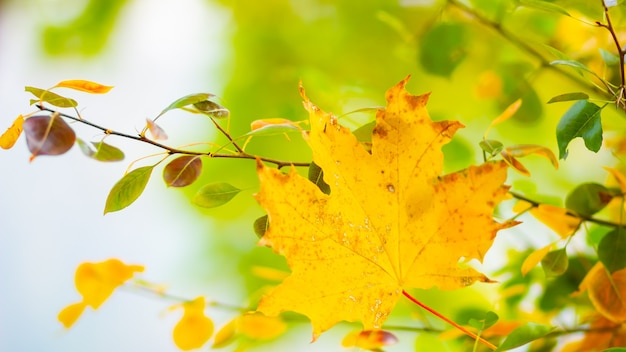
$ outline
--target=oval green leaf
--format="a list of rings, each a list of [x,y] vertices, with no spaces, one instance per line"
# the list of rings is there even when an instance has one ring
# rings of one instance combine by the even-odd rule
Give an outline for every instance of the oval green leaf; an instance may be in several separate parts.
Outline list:
[[[548,277],[553,277],[561,275],[566,272],[569,264],[568,257],[565,248],[551,251],[544,256],[541,261],[542,267],[547,278]]]
[[[621,269],[626,268],[626,229],[618,227],[613,230],[604,236],[600,242],[598,248],[598,258],[611,273],[612,273]]]
[[[312,182],[325,194],[330,194],[330,188],[328,184],[324,181],[323,176],[323,171],[318,165],[311,161],[308,172],[308,179]]]
[[[612,192],[603,185],[595,183],[585,183],[578,186],[567,195],[565,204],[566,208],[571,210],[580,215],[586,216],[590,216],[601,210],[610,202],[613,197]]]
[[[230,111],[226,108],[214,102],[207,100],[202,101],[193,104],[196,109],[200,112],[211,117],[219,119],[226,118],[230,115]]]
[[[132,204],[143,192],[150,178],[154,166],[144,166],[136,169],[123,176],[113,187],[109,193],[104,210],[104,214],[121,210]]]
[[[119,161],[123,160],[125,156],[123,152],[118,148],[110,145],[103,142],[86,142],[80,139],[77,139],[77,143],[82,151],[86,156],[99,161],[106,162],[110,162]]]
[[[256,219],[253,224],[253,228],[256,235],[261,239],[269,228],[269,224],[268,215],[264,215]]]
[[[155,121],[162,115],[171,110],[178,109],[190,105],[204,101],[214,96],[213,94],[207,93],[196,93],[194,94],[190,94],[180,98],[173,102],[167,107],[163,110],[161,112],[154,120]]]
[[[69,150],[74,144],[76,140],[76,135],[72,128],[57,114],[49,116],[34,116],[26,119],[23,125],[24,135],[25,133],[28,149],[32,153],[31,160],[40,155],[58,155],[63,154]]]
[[[587,149],[594,152],[598,152],[602,144],[603,134],[601,120],[601,112],[602,108],[593,103],[582,100],[575,103],[562,117],[558,124],[556,133],[559,150],[559,159],[565,159],[568,153],[567,148],[570,142],[575,138],[579,137],[583,138]]]
[[[34,87],[26,86],[24,91],[30,92],[40,100],[31,100],[31,105],[38,102],[43,101],[58,107],[65,108],[77,107],[78,103],[74,100],[69,98],[64,97],[50,91]]]
[[[163,178],[167,186],[176,187],[184,187],[189,185],[196,181],[201,174],[202,166],[202,162],[199,156],[182,156],[175,159],[168,164],[166,166],[163,171]]]
[[[291,124],[275,124],[271,125],[268,125],[258,128],[247,133],[243,136],[269,136],[288,133],[300,132],[300,128]]]
[[[197,192],[192,201],[196,205],[206,208],[211,208],[220,206],[228,202],[238,194],[241,190],[227,183],[215,183],[213,184],[205,185]]]
[[[589,99],[589,95],[585,93],[581,92],[575,92],[573,93],[568,93],[559,95],[552,98],[548,101],[548,105],[549,104],[557,102],[576,101],[581,100],[585,100]]]
[[[551,332],[554,328],[549,326],[533,323],[527,323],[520,326],[515,329],[510,333],[499,347],[494,351],[497,352],[504,351],[512,349],[526,344],[545,336]]]
[[[465,58],[467,54],[466,50],[467,40],[467,29],[462,25],[458,23],[441,23],[436,25],[421,39],[419,55],[421,64],[428,73],[444,77],[450,77],[452,73],[456,68]]]

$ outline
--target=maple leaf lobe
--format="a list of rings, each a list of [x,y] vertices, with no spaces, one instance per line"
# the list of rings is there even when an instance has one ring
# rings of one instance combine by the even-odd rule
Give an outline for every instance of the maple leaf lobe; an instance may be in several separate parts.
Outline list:
[[[425,107],[429,94],[413,96],[404,89],[408,78],[387,91],[387,107],[378,111],[373,135],[371,152],[365,149],[347,128],[340,125],[335,117],[320,110],[301,91],[305,107],[310,113],[311,132],[305,136],[313,152],[313,161],[324,170],[324,180],[331,189],[330,195],[324,194],[311,182],[300,176],[293,170],[287,175],[258,163],[257,168],[261,186],[256,198],[268,213],[270,226],[260,242],[286,257],[293,274],[260,301],[258,310],[268,315],[275,315],[286,310],[302,313],[311,319],[314,338],[341,320],[353,321],[360,320],[366,329],[380,328],[400,297],[404,287],[453,289],[467,286],[477,281],[489,282],[489,278],[470,267],[459,267],[459,260],[477,258],[481,262],[497,231],[511,224],[497,224],[492,218],[493,208],[508,193],[504,185],[507,166],[504,162],[488,163],[442,177],[443,155],[441,149],[463,125],[455,121],[432,122]]]

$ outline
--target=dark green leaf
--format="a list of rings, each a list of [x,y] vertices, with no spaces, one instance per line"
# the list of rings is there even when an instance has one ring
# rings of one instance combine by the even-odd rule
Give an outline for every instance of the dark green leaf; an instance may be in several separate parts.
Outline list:
[[[467,42],[466,38],[467,30],[463,25],[456,23],[439,23],[432,28],[420,41],[420,61],[425,70],[432,74],[445,77],[450,77],[452,73],[456,68],[465,58],[467,53],[466,48]]]
[[[308,179],[316,185],[317,185],[320,190],[325,194],[330,194],[330,186],[324,181],[323,176],[323,171],[316,163],[312,162],[309,167],[308,174]]]
[[[224,107],[214,102],[207,100],[196,103],[193,104],[196,109],[204,114],[214,118],[226,118],[230,115],[230,111]]]
[[[121,210],[132,204],[143,192],[150,178],[154,166],[146,166],[135,169],[123,176],[113,187],[109,193],[104,210],[104,214]]]
[[[177,158],[167,164],[163,171],[163,178],[167,186],[176,187],[184,187],[189,185],[196,181],[199,176],[200,176],[202,168],[202,162],[199,156],[192,156],[186,155]]]
[[[85,142],[81,139],[77,139],[77,142],[82,152],[87,156],[96,160],[106,162],[116,161],[120,161],[124,159],[124,153],[119,149],[103,142]]]
[[[571,17],[569,13],[559,5],[543,0],[519,0],[519,4],[522,6],[536,9],[541,10],[548,12],[565,15],[566,16]]]
[[[511,332],[502,343],[495,351],[496,352],[504,351],[512,349],[524,345],[540,338],[546,335],[551,332],[555,328],[548,326],[542,325],[534,323],[527,323],[523,325],[518,327]]]
[[[598,247],[598,258],[611,273],[621,269],[626,268],[626,229],[618,227],[607,234],[602,238]]]
[[[501,142],[494,140],[483,140],[479,142],[479,145],[483,151],[484,151],[492,157],[495,156],[501,152],[503,148],[503,144]]]
[[[155,121],[159,117],[167,112],[171,110],[178,109],[190,105],[205,101],[210,98],[215,96],[213,94],[207,93],[194,93],[196,94],[191,94],[180,98],[173,102],[160,113],[154,120]]]
[[[269,216],[265,215],[263,216],[258,218],[254,221],[253,228],[256,235],[260,238],[262,238],[267,230],[269,229],[269,224],[268,217]]]
[[[591,216],[604,208],[611,200],[613,196],[610,190],[601,184],[593,183],[585,183],[578,186],[567,195],[565,204],[567,208],[583,216]]]
[[[31,161],[38,155],[58,155],[63,154],[69,150],[74,144],[76,139],[75,131],[57,114],[52,115],[38,116],[33,116],[25,120],[23,124],[23,131],[25,135],[28,148],[32,154]]]
[[[567,254],[565,248],[555,250],[548,253],[541,261],[542,267],[547,278],[548,277],[553,277],[561,275],[566,272],[569,263]]]
[[[24,91],[30,92],[40,100],[31,100],[31,105],[43,101],[55,106],[63,108],[69,108],[78,106],[78,104],[75,100],[61,96],[57,94],[50,91],[28,86],[26,86]]]
[[[568,153],[567,148],[569,144],[574,138],[582,137],[588,150],[595,152],[599,151],[603,141],[601,118],[601,112],[602,108],[593,103],[582,100],[573,104],[567,112],[563,116],[558,124],[556,133],[559,150],[559,159],[565,159]]]
[[[195,204],[201,207],[211,208],[220,206],[228,202],[238,194],[241,190],[227,183],[215,183],[213,184],[205,185],[197,192],[192,201]]]
[[[573,93],[568,93],[555,96],[548,101],[548,104],[558,102],[572,101],[581,100],[585,100],[589,99],[589,97],[586,93],[580,92],[575,92]]]

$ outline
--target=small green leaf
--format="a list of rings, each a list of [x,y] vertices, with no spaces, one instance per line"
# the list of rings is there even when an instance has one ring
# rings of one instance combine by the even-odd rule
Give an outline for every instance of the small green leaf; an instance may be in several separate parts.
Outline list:
[[[601,77],[597,75],[594,71],[590,69],[585,65],[577,61],[573,60],[556,60],[549,63],[552,65],[562,65],[569,66],[575,68],[578,72],[582,74],[582,71],[586,72],[591,74],[597,78],[601,81],[606,83],[606,81]]]
[[[150,178],[154,166],[146,166],[135,169],[123,176],[112,188],[107,198],[105,207],[104,214],[121,210],[132,204],[143,192]]]
[[[436,25],[424,36],[420,42],[420,61],[425,70],[432,74],[445,77],[450,77],[452,73],[456,68],[465,58],[467,54],[466,45],[467,47],[467,28],[460,24],[456,23],[441,23]]]
[[[40,100],[30,100],[31,105],[42,101],[50,103],[50,104],[58,107],[65,108],[77,107],[78,103],[74,100],[69,98],[64,97],[50,91],[28,86],[26,86],[24,91],[30,92]]]
[[[492,157],[495,156],[500,153],[503,149],[503,145],[501,142],[494,140],[483,140],[479,142],[479,145],[483,151],[484,151]]]
[[[180,98],[173,102],[160,113],[154,120],[155,121],[159,117],[167,112],[171,110],[178,109],[190,105],[205,101],[210,98],[215,96],[213,94],[207,93],[197,93],[195,94],[190,94]]]
[[[612,273],[621,269],[626,268],[626,229],[618,227],[613,230],[604,236],[600,242],[598,248],[598,258],[611,273]]]
[[[559,159],[565,159],[568,153],[567,148],[570,142],[575,138],[579,137],[583,138],[587,149],[594,152],[598,152],[602,144],[603,136],[602,134],[601,113],[602,108],[585,100],[581,100],[573,104],[567,112],[563,116],[558,124],[556,133],[559,150]]]
[[[312,182],[325,194],[330,194],[330,186],[324,181],[323,176],[323,171],[316,163],[312,162],[309,167],[308,174],[308,179]]]
[[[511,332],[502,343],[495,351],[496,352],[504,351],[512,349],[526,344],[545,336],[551,332],[554,328],[552,327],[534,323],[527,323],[523,325],[518,327]]]
[[[478,318],[471,318],[469,321],[469,325],[480,331],[486,330],[493,325],[498,321],[499,317],[495,312],[489,311],[484,313],[482,317]]]
[[[574,101],[581,100],[585,100],[589,99],[589,95],[585,93],[581,92],[575,92],[573,93],[568,93],[555,96],[548,101],[548,104],[559,102]]]
[[[256,235],[261,239],[269,228],[269,226],[268,215],[265,215],[258,218],[254,221],[253,228]]]
[[[120,161],[124,159],[125,156],[123,152],[119,149],[103,142],[86,142],[80,139],[77,139],[77,143],[84,154],[89,157],[99,161],[106,162]]]
[[[202,166],[202,162],[199,156],[194,156],[186,155],[177,158],[167,164],[163,171],[163,178],[167,186],[176,187],[184,187],[189,185],[196,181],[201,174]]]
[[[541,263],[546,277],[553,277],[561,275],[566,272],[569,262],[567,254],[565,248],[555,250],[548,253],[542,258]]]
[[[213,184],[205,185],[197,192],[192,201],[195,204],[201,207],[211,208],[220,206],[228,202],[238,194],[241,190],[227,183],[215,183]]]
[[[565,203],[566,208],[571,210],[578,214],[585,216],[591,216],[601,210],[610,202],[613,197],[611,190],[600,184],[594,183],[585,183],[578,186],[567,195]]]
[[[226,118],[230,115],[230,111],[226,108],[214,102],[207,100],[202,101],[193,104],[196,109],[202,113],[211,117],[219,119],[222,118]]]

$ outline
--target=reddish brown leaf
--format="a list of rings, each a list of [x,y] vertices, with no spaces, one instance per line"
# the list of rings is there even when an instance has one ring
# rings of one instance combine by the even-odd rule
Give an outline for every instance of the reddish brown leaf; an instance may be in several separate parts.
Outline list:
[[[30,159],[31,161],[39,155],[57,155],[64,154],[75,144],[76,136],[72,128],[61,118],[56,114],[45,116],[34,116],[26,119],[23,126],[28,148],[32,155]]]
[[[181,156],[172,161],[164,168],[163,175],[163,179],[168,186],[175,187],[183,187],[191,184],[196,181],[200,174],[202,169],[202,163],[199,156]]]

